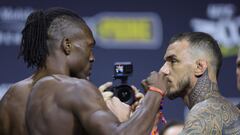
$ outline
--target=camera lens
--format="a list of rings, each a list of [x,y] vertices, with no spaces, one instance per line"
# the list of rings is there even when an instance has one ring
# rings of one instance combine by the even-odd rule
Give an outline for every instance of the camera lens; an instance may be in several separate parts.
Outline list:
[[[121,86],[117,86],[114,94],[116,96],[123,102],[125,102],[125,103],[130,105],[134,102],[135,98],[134,92],[130,86],[126,85],[119,85]]]

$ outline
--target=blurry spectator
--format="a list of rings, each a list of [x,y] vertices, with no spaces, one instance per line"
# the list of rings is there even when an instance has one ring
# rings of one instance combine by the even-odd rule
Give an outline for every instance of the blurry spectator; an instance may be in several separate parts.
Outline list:
[[[182,130],[184,126],[185,125],[181,122],[172,121],[172,122],[167,123],[160,132],[159,135],[178,135]]]

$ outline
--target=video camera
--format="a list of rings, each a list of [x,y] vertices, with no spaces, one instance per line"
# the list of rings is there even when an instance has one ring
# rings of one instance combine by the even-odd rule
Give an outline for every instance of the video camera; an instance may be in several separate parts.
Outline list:
[[[131,62],[116,62],[114,65],[114,72],[113,79],[114,77],[113,83],[114,85],[109,90],[113,92],[114,94],[114,96],[118,97],[121,101],[129,105],[133,104],[135,100],[135,94],[133,89],[129,86],[127,82],[128,78],[128,76],[132,74],[133,70],[133,66]],[[120,80],[120,82],[118,81],[117,83],[117,80]]]

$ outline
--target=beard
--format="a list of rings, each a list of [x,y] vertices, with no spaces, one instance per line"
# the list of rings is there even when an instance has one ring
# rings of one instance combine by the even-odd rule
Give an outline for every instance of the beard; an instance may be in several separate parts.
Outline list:
[[[187,93],[187,89],[190,85],[190,77],[186,76],[182,79],[181,80],[177,85],[177,88],[175,90],[174,89],[172,93],[170,90],[170,88],[168,88],[168,91],[166,96],[171,100],[176,99],[178,97],[182,97]]]

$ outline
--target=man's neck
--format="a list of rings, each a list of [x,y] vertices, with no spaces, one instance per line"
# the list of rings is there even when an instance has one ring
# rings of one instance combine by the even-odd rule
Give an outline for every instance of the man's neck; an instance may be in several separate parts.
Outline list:
[[[46,61],[46,66],[44,70],[45,70],[45,73],[46,71],[48,75],[59,74],[66,75],[70,75],[66,60],[67,59],[63,56],[62,55],[61,53],[57,52],[55,52],[55,53],[49,56],[48,57]]]
[[[196,104],[205,100],[212,97],[219,97],[220,95],[218,91],[218,88],[217,83],[215,83],[209,79],[208,72],[209,71],[205,71],[205,73],[200,77],[198,79],[195,86],[192,90],[187,96],[184,100],[190,110],[195,104]],[[189,101],[186,101],[187,100]]]

